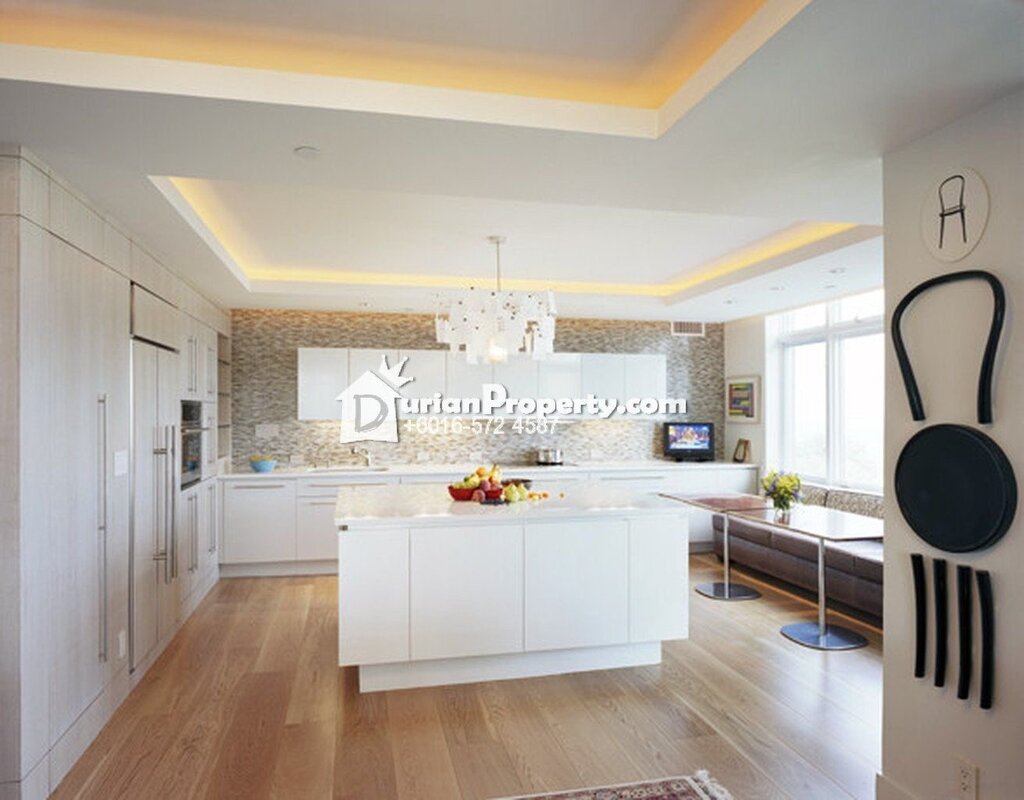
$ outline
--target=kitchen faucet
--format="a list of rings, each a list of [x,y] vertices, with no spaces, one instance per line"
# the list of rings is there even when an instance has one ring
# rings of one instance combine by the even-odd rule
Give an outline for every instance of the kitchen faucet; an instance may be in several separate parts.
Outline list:
[[[372,456],[369,450],[365,448],[359,448],[353,447],[350,453],[363,457],[365,460],[365,466],[368,468],[372,467]]]

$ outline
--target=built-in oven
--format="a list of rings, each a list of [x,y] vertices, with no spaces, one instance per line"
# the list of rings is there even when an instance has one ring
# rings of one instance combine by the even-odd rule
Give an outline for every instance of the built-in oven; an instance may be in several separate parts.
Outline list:
[[[204,433],[205,429],[203,423],[203,409],[201,401],[181,401],[181,488],[186,488],[199,482],[202,477]]]

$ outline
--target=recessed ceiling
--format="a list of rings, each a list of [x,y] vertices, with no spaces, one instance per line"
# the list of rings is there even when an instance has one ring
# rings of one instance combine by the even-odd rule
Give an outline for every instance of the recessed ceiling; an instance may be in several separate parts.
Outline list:
[[[434,4],[417,0],[291,0],[279,3],[254,3],[249,0],[178,0],[171,5],[164,0],[47,0],[43,2],[1,1],[0,6],[0,40],[11,42],[77,50],[226,65],[647,108],[658,108],[712,56],[764,4],[764,0],[532,0],[448,0]]]
[[[560,104],[542,126],[519,106],[505,106],[500,124],[460,121],[424,108],[421,95],[394,94],[392,112],[342,111],[307,94],[301,79],[258,70],[230,71],[232,99],[225,99],[208,73],[181,71],[175,82],[144,88],[162,62],[107,55],[78,76],[67,51],[0,43],[0,140],[25,144],[132,232],[185,278],[225,306],[356,308],[367,302],[379,310],[427,309],[432,288],[344,282],[353,274],[460,277],[478,270],[490,277],[489,233],[507,234],[506,270],[532,280],[609,282],[653,287],[704,273],[703,283],[667,295],[567,292],[559,300],[562,313],[608,317],[725,319],[791,304],[798,293],[783,280],[797,262],[778,254],[751,261],[742,253],[765,238],[836,224],[855,232],[882,222],[881,155],[1024,85],[1024,4],[990,0],[967,3],[933,0],[814,0],[742,59],[673,126],[654,139],[573,132],[571,104]],[[810,281],[814,300],[860,288],[856,280],[879,281],[881,252],[838,235],[824,239],[839,253],[855,253],[843,282]],[[172,203],[150,176],[175,176],[196,203]],[[279,81],[280,99],[269,102],[251,88]],[[316,159],[297,158],[292,150],[302,144],[320,148]],[[721,292],[743,290],[743,302],[725,305]],[[790,248],[805,260],[826,256],[822,251]],[[948,71],[950,53],[970,53]],[[721,264],[743,267],[707,276]],[[346,83],[345,102],[358,93]]]

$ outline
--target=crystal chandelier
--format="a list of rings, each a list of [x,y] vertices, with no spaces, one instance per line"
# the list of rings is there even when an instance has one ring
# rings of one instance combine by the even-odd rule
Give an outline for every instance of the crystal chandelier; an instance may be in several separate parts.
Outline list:
[[[501,246],[506,241],[504,236],[489,236],[488,240],[496,247],[496,276],[495,289],[491,291],[471,287],[440,307],[435,319],[437,342],[448,345],[453,352],[464,348],[468,363],[505,363],[510,353],[521,352],[529,353],[535,359],[540,359],[553,352],[556,310],[554,298],[551,292],[519,292],[503,291],[501,287]]]

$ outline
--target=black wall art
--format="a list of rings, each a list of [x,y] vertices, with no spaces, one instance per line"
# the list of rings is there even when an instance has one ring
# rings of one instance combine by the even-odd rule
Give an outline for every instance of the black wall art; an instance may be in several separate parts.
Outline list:
[[[927,248],[936,259],[945,262],[954,262],[963,258],[971,252],[982,238],[989,216],[989,198],[986,185],[978,173],[968,168],[959,168],[943,174],[927,192],[921,212],[921,234]]]

